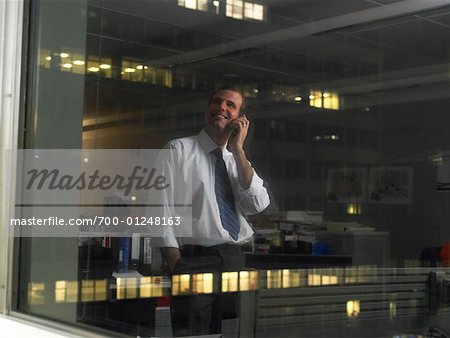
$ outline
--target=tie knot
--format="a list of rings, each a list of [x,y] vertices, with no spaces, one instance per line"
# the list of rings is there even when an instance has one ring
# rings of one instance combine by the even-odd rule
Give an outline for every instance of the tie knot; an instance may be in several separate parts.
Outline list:
[[[216,149],[212,151],[212,153],[215,157],[217,159],[223,159],[223,154],[221,149],[220,148],[216,148]]]

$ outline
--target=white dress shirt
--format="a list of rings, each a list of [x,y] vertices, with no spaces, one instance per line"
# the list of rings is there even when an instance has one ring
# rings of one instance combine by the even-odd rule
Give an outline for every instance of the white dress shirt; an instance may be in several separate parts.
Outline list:
[[[266,188],[263,185],[263,180],[254,172],[249,189],[245,190],[239,184],[236,163],[232,153],[226,149],[226,146],[222,147],[224,161],[226,165],[234,195],[237,216],[240,223],[239,237],[235,241],[222,226],[214,188],[215,178],[215,164],[216,158],[212,152],[219,147],[210,137],[204,129],[197,135],[173,140],[168,143],[166,148],[170,149],[171,157],[165,159],[165,175],[169,175],[174,184],[166,202],[170,205],[182,201],[187,203],[192,202],[192,236],[176,238],[173,228],[169,227],[166,231],[161,243],[162,247],[177,247],[189,244],[207,247],[227,243],[242,243],[247,241],[251,238],[253,231],[246,220],[244,216],[258,213],[264,210],[270,202]],[[170,215],[176,215],[176,206],[168,208]],[[189,191],[192,191],[192,196],[186,196]]]

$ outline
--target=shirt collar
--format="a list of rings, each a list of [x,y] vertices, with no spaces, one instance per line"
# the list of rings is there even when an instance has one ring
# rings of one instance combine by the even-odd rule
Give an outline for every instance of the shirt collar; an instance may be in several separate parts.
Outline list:
[[[198,135],[199,142],[202,147],[206,153],[210,153],[213,151],[218,148],[218,147],[221,148],[224,156],[227,155],[232,154],[228,151],[227,146],[227,144],[224,145],[219,147],[215,142],[214,141],[208,134],[204,128],[203,128]]]

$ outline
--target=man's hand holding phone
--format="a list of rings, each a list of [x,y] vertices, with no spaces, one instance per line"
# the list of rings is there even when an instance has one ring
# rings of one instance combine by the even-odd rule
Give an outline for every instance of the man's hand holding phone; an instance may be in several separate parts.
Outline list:
[[[228,141],[228,147],[231,152],[236,155],[238,152],[243,151],[244,144],[247,134],[250,122],[247,118],[245,114],[241,116],[234,120],[230,121],[229,125],[230,131],[230,135]]]

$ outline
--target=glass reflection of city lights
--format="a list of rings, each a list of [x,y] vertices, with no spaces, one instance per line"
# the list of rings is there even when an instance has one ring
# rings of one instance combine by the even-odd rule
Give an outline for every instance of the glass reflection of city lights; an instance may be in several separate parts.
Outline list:
[[[315,96],[313,95],[309,95],[309,99],[312,100],[316,99],[315,98]]]
[[[132,73],[136,71],[134,68],[127,68],[123,70],[127,73]]]
[[[282,287],[285,288],[289,288],[291,286],[290,275],[290,270],[286,269],[283,269],[282,274]]]
[[[321,276],[322,275],[313,273],[308,275],[308,286],[320,286],[321,284]]]
[[[204,273],[199,275],[201,275],[201,282],[199,283],[197,291],[200,293],[212,293],[213,291],[213,274],[211,273]]]
[[[146,70],[149,68],[146,64],[144,67],[145,71]]]
[[[190,275],[188,274],[184,274],[180,275],[180,291],[182,292],[186,292],[190,290]]]
[[[282,283],[282,271],[280,270],[268,270],[267,273],[267,287],[268,289],[275,288],[280,288]]]
[[[28,288],[28,295],[27,299],[29,304],[37,305],[41,305],[45,303],[45,284],[43,283],[29,283]]]
[[[70,56],[70,54],[63,52],[61,53],[60,54],[61,59],[62,58],[66,58]]]
[[[323,95],[324,98],[330,97],[330,93],[326,92],[324,92]]]
[[[222,292],[234,292],[238,291],[239,276],[239,272],[223,272],[222,275]]]
[[[81,60],[77,60],[73,61],[73,64],[79,66],[81,66],[85,64],[85,62]]]
[[[87,71],[92,72],[99,72],[100,69],[97,67],[91,67],[87,69],[89,70]]]
[[[55,302],[58,303],[65,302],[66,300],[65,294],[66,288],[66,281],[56,281],[55,284]]]
[[[74,66],[70,63],[66,63],[62,65],[63,67],[69,69],[73,67]]]
[[[347,214],[356,214],[356,206],[353,204],[348,204],[347,207]]]
[[[47,61],[51,61],[52,59],[52,57],[51,56],[47,56],[46,59]]]
[[[297,102],[299,102],[303,99],[299,96],[295,96],[297,97],[294,97],[294,101]]]
[[[360,204],[354,203],[349,203],[351,204],[347,204],[347,214],[350,215],[357,215],[361,214],[361,208]]]
[[[95,300],[94,292],[95,288],[94,280],[82,280],[81,283],[81,300],[84,302],[90,302]]]
[[[143,65],[139,65],[135,68],[139,70],[145,69],[144,68],[144,66]]]
[[[241,291],[245,291],[250,290],[251,286],[250,277],[250,272],[248,271],[240,271],[239,274],[239,290]]]
[[[322,285],[334,285],[338,284],[338,277],[333,275],[323,275],[322,278]]]
[[[155,277],[141,277],[140,280],[140,298],[157,297],[161,297],[163,294],[163,290],[161,281],[161,277],[157,276],[153,276]]]
[[[195,0],[185,0],[184,8],[185,7],[191,9],[197,9],[197,1]]]
[[[435,165],[439,166],[443,164],[443,162],[444,158],[443,158],[442,154],[436,153],[438,154],[434,154],[430,156],[429,155],[429,160]]]
[[[393,319],[397,314],[397,307],[396,303],[392,302],[390,302],[389,306],[390,318]]]
[[[260,91],[256,88],[253,89],[254,93],[258,93]]]
[[[107,64],[102,64],[98,67],[100,67],[100,69],[102,69],[106,70],[111,68],[111,65]]]
[[[220,6],[219,5],[219,1],[215,0],[213,1],[213,5],[216,7]]]

